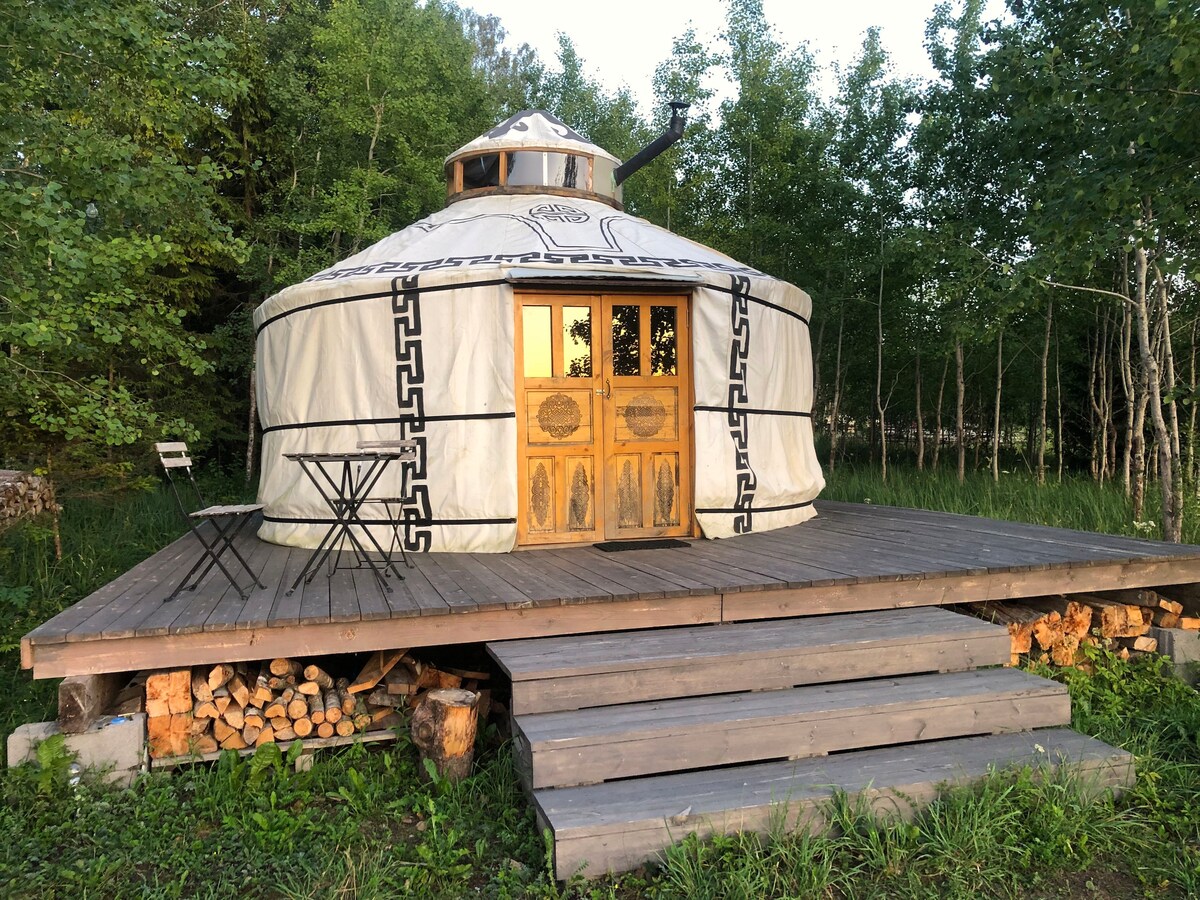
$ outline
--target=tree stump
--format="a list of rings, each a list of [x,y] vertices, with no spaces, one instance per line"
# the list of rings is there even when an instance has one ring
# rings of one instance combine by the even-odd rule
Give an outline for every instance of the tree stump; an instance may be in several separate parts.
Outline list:
[[[413,713],[410,727],[413,742],[418,748],[421,761],[420,774],[423,780],[429,780],[424,764],[425,759],[431,760],[440,776],[456,783],[469,775],[473,759],[473,749],[476,733],[476,708],[478,694],[460,689],[435,689],[428,692]]]

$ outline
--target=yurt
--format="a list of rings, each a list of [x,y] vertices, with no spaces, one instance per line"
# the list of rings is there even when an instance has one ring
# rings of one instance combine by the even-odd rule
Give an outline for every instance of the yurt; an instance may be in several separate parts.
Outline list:
[[[722,538],[806,521],[824,481],[814,452],[811,413],[813,378],[809,332],[810,298],[799,289],[623,211],[621,181],[683,131],[678,108],[669,132],[625,165],[545,111],[522,111],[447,157],[448,200],[445,209],[269,298],[256,310],[258,399],[263,439],[260,500],[265,506],[260,538],[279,544],[315,548],[333,520],[330,508],[288,453],[353,451],[361,441],[415,440],[417,461],[387,469],[372,493],[406,499],[403,509],[364,503],[359,514],[384,530],[395,517],[410,551],[505,552],[527,546],[665,538]]]

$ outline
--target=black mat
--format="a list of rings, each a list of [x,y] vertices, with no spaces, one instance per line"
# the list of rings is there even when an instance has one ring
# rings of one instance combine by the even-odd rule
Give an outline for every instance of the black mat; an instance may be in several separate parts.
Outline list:
[[[691,546],[688,542],[672,539],[647,539],[645,540],[613,541],[593,544],[595,548],[605,552],[617,552],[631,550],[664,549],[677,548],[687,548]]]

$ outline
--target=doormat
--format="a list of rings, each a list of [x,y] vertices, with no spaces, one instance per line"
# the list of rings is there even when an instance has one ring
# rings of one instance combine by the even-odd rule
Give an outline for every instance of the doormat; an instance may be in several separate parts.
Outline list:
[[[617,552],[631,550],[686,548],[691,547],[690,543],[673,539],[649,539],[645,540],[615,541],[597,543],[592,546],[605,552]]]

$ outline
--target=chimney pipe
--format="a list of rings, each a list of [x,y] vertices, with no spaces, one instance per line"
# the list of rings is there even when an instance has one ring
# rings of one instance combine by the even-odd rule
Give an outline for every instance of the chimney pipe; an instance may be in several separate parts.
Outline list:
[[[668,103],[673,113],[666,131],[614,171],[615,184],[620,185],[630,176],[650,162],[682,137],[686,121],[686,111],[691,104],[676,100]]]

